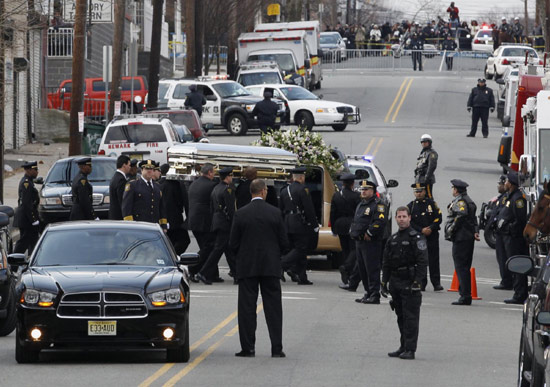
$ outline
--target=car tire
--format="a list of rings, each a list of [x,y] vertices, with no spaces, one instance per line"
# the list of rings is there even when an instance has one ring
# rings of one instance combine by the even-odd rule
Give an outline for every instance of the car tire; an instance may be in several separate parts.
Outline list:
[[[537,387],[541,386],[539,387],[545,386],[544,380],[545,378],[545,371],[543,367],[540,367],[535,359],[533,359],[532,363],[531,378],[531,382],[530,386]]]
[[[340,52],[339,53],[338,51],[336,60],[339,64],[342,60],[342,56]]]
[[[495,65],[494,70],[494,78],[495,82],[496,80],[501,78],[502,76],[497,73],[497,70]]]
[[[310,112],[306,111],[300,111],[296,114],[295,119],[295,123],[299,128],[301,127],[306,129],[309,131],[311,131],[313,127],[314,123],[313,117]]]
[[[241,136],[247,134],[248,126],[246,120],[242,114],[236,113],[230,116],[227,121],[226,126],[228,131],[233,135],[237,135]]]
[[[347,124],[334,124],[336,125],[332,125],[333,130],[339,132],[346,130]]]
[[[494,228],[495,227],[489,227],[489,229],[486,228],[484,231],[484,239],[488,246],[492,248],[493,249],[495,249],[496,245],[496,232]]]
[[[16,334],[15,355],[16,362],[20,364],[33,363],[38,363],[40,350],[31,350],[24,345],[21,341],[19,337],[19,327]]]
[[[487,64],[485,67],[484,73],[485,77],[487,80],[491,80],[493,77],[493,75],[489,74],[488,71]]]
[[[518,370],[518,380],[517,387],[530,387],[530,381],[524,376],[524,372],[531,369],[531,363],[532,361],[525,351],[526,349],[524,344],[524,340],[523,331],[521,332],[520,347],[519,353]]]
[[[175,348],[171,348],[167,349],[167,361],[170,362],[175,363],[188,362],[190,358],[189,337],[189,319],[188,314],[185,319],[186,326],[185,329],[185,336],[184,334],[185,339],[183,344]]]
[[[15,286],[13,281],[10,286],[10,291],[7,308],[7,315],[5,319],[0,321],[0,336],[6,336],[10,334],[15,329],[16,323],[16,313],[15,290]]]

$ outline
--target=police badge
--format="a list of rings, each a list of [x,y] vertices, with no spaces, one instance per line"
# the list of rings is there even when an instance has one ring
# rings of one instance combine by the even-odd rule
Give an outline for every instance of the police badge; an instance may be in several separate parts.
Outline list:
[[[368,215],[366,216],[370,215],[370,207],[367,207],[367,208],[364,213],[364,215]]]
[[[417,243],[417,248],[422,251],[427,249],[427,243],[425,239],[419,237]]]

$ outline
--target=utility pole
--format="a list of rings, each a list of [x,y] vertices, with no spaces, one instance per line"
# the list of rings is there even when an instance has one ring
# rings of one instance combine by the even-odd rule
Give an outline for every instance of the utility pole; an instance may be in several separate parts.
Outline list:
[[[347,0],[346,3],[346,24],[350,25],[350,14],[351,0]]]
[[[204,11],[203,0],[199,0],[195,2],[195,71],[193,75],[198,77],[202,75],[203,60],[204,42],[204,27],[203,23],[204,17]]]
[[[3,176],[0,180],[0,202],[4,204],[4,122],[5,80],[4,62],[5,58],[5,44],[3,39],[0,43],[0,176]],[[4,20],[4,7],[5,3],[4,0],[0,0],[0,20]]]
[[[524,32],[525,36],[529,36],[529,27],[528,8],[528,0],[524,0],[524,12],[525,28]]]
[[[115,0],[114,9],[114,34],[112,46],[113,47],[112,68],[112,80],[110,93],[109,110],[109,121],[113,119],[115,101],[120,100],[121,94],[120,88],[121,84],[122,59],[124,36],[125,14],[125,0]],[[130,111],[132,107],[128,106],[128,110]]]
[[[192,77],[195,73],[194,69],[195,63],[195,0],[186,0],[185,5],[185,16],[186,48],[186,52],[185,77]]]
[[[227,64],[227,74],[233,79],[235,74],[236,66],[236,60],[235,56],[237,35],[237,0],[230,0],[229,7],[229,36],[228,41]]]
[[[545,47],[545,52],[549,52],[550,50],[550,0],[545,0],[545,9],[544,26],[544,30],[543,35],[544,33]]]
[[[81,134],[79,131],[79,122],[78,113],[83,110],[84,76],[85,32],[87,0],[76,0],[75,18],[74,25],[73,51],[72,72],[72,83],[71,100],[69,142],[69,155],[76,155],[81,153]]]
[[[158,88],[159,84],[160,62],[161,40],[162,30],[163,0],[153,0],[152,34],[151,39],[150,66],[149,64],[149,82],[148,105],[147,107],[152,109],[157,107],[158,103]]]

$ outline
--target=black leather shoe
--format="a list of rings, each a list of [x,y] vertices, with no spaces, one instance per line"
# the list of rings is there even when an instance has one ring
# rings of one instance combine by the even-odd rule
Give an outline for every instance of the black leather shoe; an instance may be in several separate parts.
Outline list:
[[[475,135],[468,134],[468,135],[465,136],[467,137],[475,137]]]
[[[205,277],[205,276],[200,273],[197,273],[195,277],[196,277],[196,279],[202,282],[206,285],[212,285],[212,282]]]
[[[483,138],[488,138],[488,135],[483,135]]]
[[[349,276],[344,266],[340,266],[339,269],[341,276],[342,283],[347,284],[349,280]]]
[[[236,357],[255,357],[255,351],[251,350],[253,351],[245,350],[241,350],[240,352],[236,353],[235,354]]]
[[[457,300],[458,301],[452,302],[452,305],[471,305],[472,301],[472,299],[470,298],[462,298],[462,297]]]
[[[524,301],[519,300],[514,298],[509,298],[511,299],[505,299],[504,302],[506,304],[516,304],[520,305],[524,304]]]
[[[215,279],[210,282],[217,283],[223,283],[224,281],[224,279],[220,277],[219,277]]]
[[[365,296],[364,297],[356,299],[355,298],[355,302],[360,303],[367,303],[365,302],[369,299],[367,298],[369,297]]]
[[[500,284],[493,286],[493,289],[500,290],[513,290],[513,287],[508,287],[501,284]]]
[[[338,285],[340,289],[346,290],[351,292],[355,292],[357,288],[358,287],[354,287],[348,284],[342,284]]]
[[[272,353],[272,358],[285,358],[286,356],[286,355],[283,351],[279,351],[281,352]]]
[[[380,304],[380,297],[372,296],[371,296],[362,303],[367,304]]]
[[[398,357],[404,352],[406,352],[401,348],[399,348],[399,349],[393,352],[388,353],[388,356],[391,357]]]
[[[233,279],[233,285],[238,285],[238,279],[234,278]]]
[[[190,277],[190,281],[194,283],[199,283],[199,281],[196,277],[196,275],[191,275]]]
[[[298,285],[313,285],[313,282],[312,282],[307,279],[302,279],[297,282]]]
[[[298,275],[292,271],[288,269],[287,274],[291,279],[294,282],[299,282],[300,280]]]
[[[400,359],[412,360],[415,359],[415,352],[411,351],[406,351],[402,353],[399,356]]]
[[[434,286],[434,291],[438,292],[439,291],[443,291],[444,289],[441,285],[438,285]]]

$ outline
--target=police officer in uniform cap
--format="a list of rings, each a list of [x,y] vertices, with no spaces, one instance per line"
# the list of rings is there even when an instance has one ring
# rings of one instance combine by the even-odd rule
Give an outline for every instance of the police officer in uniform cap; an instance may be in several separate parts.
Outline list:
[[[131,181],[126,184],[122,204],[122,209],[123,219],[127,221],[140,221],[160,224],[165,233],[169,227],[165,214],[162,195],[159,185],[153,182],[153,176],[155,165],[154,160],[145,160],[140,163],[142,171],[141,177],[137,180]]]
[[[260,130],[264,133],[274,128],[276,122],[276,118],[279,108],[277,104],[270,99],[274,96],[272,90],[265,89],[263,95],[264,99],[256,104],[252,112],[253,116],[258,118]]]
[[[471,305],[472,300],[471,289],[471,278],[470,271],[473,258],[474,246],[475,240],[479,241],[479,231],[476,213],[477,207],[467,193],[468,184],[462,180],[456,179],[451,180],[452,188],[453,200],[448,207],[448,215],[445,227],[445,239],[452,241],[452,253],[455,269],[459,283],[459,292],[460,296],[458,300],[452,303],[454,305]]]
[[[80,172],[75,178],[72,183],[72,187],[71,191],[72,195],[72,206],[70,216],[70,220],[91,220],[98,219],[95,214],[93,207],[93,189],[88,180],[88,176],[92,170],[92,161],[90,157],[84,157],[75,160],[80,170]]]
[[[427,241],[427,247],[429,267],[430,279],[435,291],[440,291],[444,290],[440,281],[439,246],[439,231],[442,220],[442,214],[436,202],[432,199],[426,197],[426,186],[420,183],[416,183],[411,185],[414,190],[416,200],[410,202],[407,206],[409,210],[411,218],[411,227],[421,234],[424,235]],[[427,284],[427,278],[425,277],[424,281],[421,283],[423,292]]]
[[[390,306],[395,310],[400,334],[400,348],[387,354],[391,357],[398,357],[402,359],[414,359],[417,346],[420,310],[422,298],[421,291],[421,285],[426,279],[426,267],[428,263],[428,256],[427,243],[425,237],[411,226],[411,216],[408,207],[401,206],[396,210],[396,221],[400,230],[388,239],[384,250],[382,284],[381,294],[387,298],[389,282],[389,292],[392,297]]]
[[[138,178],[138,166],[139,160],[135,159],[131,159],[130,164],[130,170],[127,175],[128,179],[128,181],[135,180]]]
[[[438,155],[432,146],[432,137],[428,134],[422,134],[420,141],[423,148],[420,153],[417,159],[417,165],[415,171],[415,182],[418,183],[425,184],[426,188],[427,197],[433,200],[433,185],[436,181],[434,173],[437,167]]]
[[[515,255],[529,255],[528,245],[523,237],[523,231],[526,225],[528,219],[527,214],[527,204],[526,199],[522,192],[518,188],[519,184],[517,172],[513,171],[508,173],[507,180],[505,184],[507,191],[505,204],[499,212],[497,223],[497,230],[503,237],[506,256],[506,260]],[[512,298],[503,300],[508,304],[523,304],[528,295],[528,284],[526,275],[513,273],[513,284],[514,294]]]
[[[210,197],[212,213],[212,231],[216,234],[214,247],[199,273],[195,277],[205,284],[209,285],[213,282],[221,282],[224,280],[218,277],[218,264],[222,254],[225,254],[230,270],[230,275],[235,277],[235,266],[233,254],[228,245],[233,217],[236,210],[235,190],[232,183],[233,167],[226,167],[219,170],[220,182],[214,188]]]
[[[482,126],[482,133],[484,138],[487,138],[489,133],[488,123],[489,111],[494,112],[495,106],[495,101],[492,89],[486,86],[486,80],[481,77],[478,81],[478,85],[472,89],[467,104],[467,111],[471,112],[473,107],[471,129],[467,137],[475,137],[478,122],[481,118]]]
[[[365,295],[360,299],[354,300],[359,303],[370,304],[380,304],[380,277],[382,250],[382,239],[386,223],[385,214],[385,205],[376,197],[376,183],[366,180],[362,180],[359,187],[361,195],[361,201],[356,208],[354,218],[350,228],[350,237],[356,241],[356,254],[361,280],[365,289]]]
[[[14,227],[18,227],[20,231],[20,238],[17,242],[14,248],[14,253],[25,253],[27,250],[30,256],[35,245],[39,237],[39,218],[38,214],[39,196],[38,191],[34,185],[34,180],[38,174],[38,165],[36,161],[24,163],[23,166],[25,173],[20,182],[18,190],[18,207],[15,212],[14,223]]]
[[[354,217],[357,206],[361,200],[358,192],[353,190],[354,186],[355,174],[347,173],[341,176],[342,188],[334,193],[331,203],[330,220],[332,233],[338,235],[342,249],[343,264],[339,268],[344,286],[348,283],[348,279],[356,264],[355,245],[355,241],[351,239],[349,233],[350,227]]]
[[[311,250],[317,239],[319,230],[318,221],[316,217],[313,202],[308,189],[304,186],[306,167],[299,167],[290,171],[292,175],[293,182],[281,190],[279,206],[283,214],[291,247],[291,251],[282,258],[282,269],[288,273],[292,280],[296,282],[300,285],[310,285],[313,283],[308,280],[306,272],[307,268],[307,252]]]
[[[493,227],[495,230],[495,248],[497,263],[498,263],[501,280],[498,285],[493,286],[494,289],[501,290],[513,290],[513,277],[511,272],[507,269],[506,264],[507,257],[504,242],[504,234],[496,229],[500,212],[505,207],[507,200],[507,189],[505,185],[507,179],[505,175],[501,175],[497,183],[497,187],[499,194],[495,202],[495,205],[492,211],[485,227],[485,232],[489,232]]]

